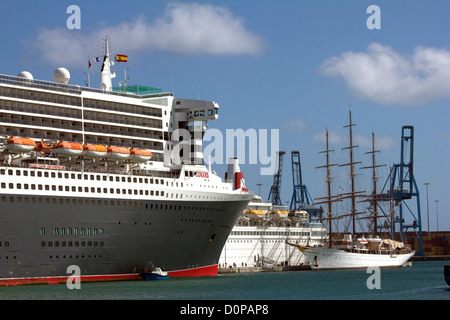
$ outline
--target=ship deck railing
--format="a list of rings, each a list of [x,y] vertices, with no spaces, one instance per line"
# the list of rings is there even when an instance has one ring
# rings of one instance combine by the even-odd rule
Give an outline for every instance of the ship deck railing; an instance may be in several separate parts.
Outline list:
[[[83,87],[76,85],[66,84],[62,84],[48,81],[29,79],[18,77],[0,74],[0,83],[7,84],[24,87],[28,87],[62,92],[65,93],[76,94],[81,95],[82,91],[87,91],[106,94],[119,96],[126,97],[142,99],[162,97],[169,96],[173,96],[173,93],[155,93],[143,95],[134,94],[134,93],[111,91],[104,90],[87,87]]]
[[[401,254],[407,252],[403,249],[397,250],[379,249],[381,250],[365,249],[358,248],[355,248],[351,249],[347,249],[344,251],[354,253],[370,254],[374,254],[387,255]]]
[[[164,178],[169,178],[176,179],[180,178],[180,173],[172,171],[150,170],[130,170],[113,168],[109,169],[99,168],[86,168],[83,170],[81,166],[73,165],[68,165],[64,163],[60,165],[66,169],[45,169],[46,170],[51,170],[63,172],[69,171],[71,172],[88,173],[111,174],[126,175],[135,177]],[[31,169],[43,170],[44,168],[33,168],[28,166],[28,163],[24,163],[23,165],[14,164],[0,163],[0,168],[10,169],[14,168]]]

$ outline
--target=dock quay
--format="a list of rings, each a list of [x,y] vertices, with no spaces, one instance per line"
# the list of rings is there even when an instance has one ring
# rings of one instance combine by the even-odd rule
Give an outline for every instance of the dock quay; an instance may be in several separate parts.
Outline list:
[[[311,270],[310,265],[300,265],[296,266],[274,266],[252,267],[218,267],[218,274],[224,274],[245,273],[268,272],[274,272],[297,271],[307,271]],[[424,261],[441,261],[450,260],[450,255],[436,255],[434,256],[414,256],[407,262]]]
[[[296,266],[275,266],[253,267],[236,267],[218,268],[218,274],[246,273],[267,272],[272,272],[295,271],[300,271],[311,270],[310,266],[308,265],[300,265]]]
[[[434,255],[432,256],[415,256],[411,257],[409,261],[437,261],[450,260],[450,255]]]

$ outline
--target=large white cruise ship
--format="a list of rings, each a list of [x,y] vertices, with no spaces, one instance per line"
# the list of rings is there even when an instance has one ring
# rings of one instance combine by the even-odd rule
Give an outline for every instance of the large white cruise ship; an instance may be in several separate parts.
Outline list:
[[[259,196],[254,197],[233,228],[220,256],[219,264],[221,268],[232,267],[288,266],[308,265],[309,263],[304,254],[288,243],[293,243],[303,246],[308,246],[313,248],[322,246],[326,240],[327,232],[322,223],[314,222],[309,222],[308,212],[301,210],[292,212],[283,206],[276,206],[268,202],[263,202]]]
[[[236,164],[229,166],[228,180],[224,181],[214,171],[204,166],[202,156],[202,136],[206,128],[201,122],[217,119],[219,107],[216,102],[175,98],[172,94],[141,86],[116,89],[112,87],[111,61],[106,38],[105,51],[101,73],[101,90],[68,84],[70,73],[62,67],[54,71],[54,82],[37,80],[28,72],[22,72],[17,76],[0,75],[0,285],[14,285],[28,283],[58,283],[66,281],[69,275],[68,266],[79,266],[82,281],[95,281],[137,279],[140,272],[153,264],[168,272],[172,277],[216,275],[221,251],[236,221],[253,196],[240,184],[242,176]]]

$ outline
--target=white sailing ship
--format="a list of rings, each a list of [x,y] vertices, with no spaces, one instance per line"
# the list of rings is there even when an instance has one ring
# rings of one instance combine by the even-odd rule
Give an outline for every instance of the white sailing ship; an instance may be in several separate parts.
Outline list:
[[[387,239],[383,239],[377,238],[369,238],[364,242],[355,241],[350,241],[346,244],[334,245],[331,247],[315,247],[303,246],[296,244],[299,249],[307,258],[310,264],[312,270],[347,269],[363,269],[371,267],[401,267],[414,255],[414,251],[407,247],[401,242]]]
[[[307,258],[313,271],[314,270],[345,269],[359,269],[371,267],[401,267],[416,253],[403,243],[389,239],[381,239],[378,235],[367,237],[356,235],[355,224],[356,216],[366,212],[357,212],[356,207],[356,198],[362,196],[363,191],[355,191],[354,170],[354,165],[358,163],[353,160],[353,147],[352,130],[351,110],[350,113],[350,124],[346,127],[350,127],[350,146],[344,149],[350,150],[350,162],[342,166],[350,166],[351,170],[350,176],[352,192],[335,196],[331,195],[331,178],[330,167],[337,165],[330,163],[329,153],[333,151],[329,149],[328,142],[328,130],[326,133],[327,148],[324,152],[326,155],[326,165],[320,167],[327,169],[327,176],[326,181],[328,188],[328,195],[321,199],[328,204],[328,217],[323,220],[328,220],[328,233],[329,231],[328,243],[322,247],[315,247],[300,245],[295,243],[289,242],[289,244],[298,248]],[[343,234],[343,239],[333,239],[332,221],[346,216],[350,216],[353,221],[353,234]],[[351,213],[338,216],[333,216],[332,203],[347,198],[351,199],[352,205]],[[376,202],[376,187],[375,169],[376,167],[374,155],[374,141],[372,150],[373,160],[373,165],[365,168],[372,168],[374,171],[373,179],[374,183],[374,191],[370,201]],[[376,203],[374,205],[375,211],[373,215],[367,218],[373,219],[375,226],[373,232],[377,233],[376,221],[378,219],[376,211]],[[394,218],[391,214],[391,222]]]

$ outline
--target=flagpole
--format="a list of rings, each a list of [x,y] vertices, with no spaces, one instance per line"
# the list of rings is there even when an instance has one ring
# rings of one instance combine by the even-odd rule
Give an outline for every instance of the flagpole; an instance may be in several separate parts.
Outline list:
[[[127,82],[126,69],[128,68],[125,68],[124,71],[124,81],[125,91],[126,93],[127,86]]]
[[[85,73],[87,76],[87,81],[86,79],[85,83],[88,88],[90,88],[90,72],[85,72]]]
[[[90,86],[90,75],[89,70],[91,67],[92,66],[90,57],[88,57],[88,67],[87,78],[87,82],[86,84],[89,89]]]

